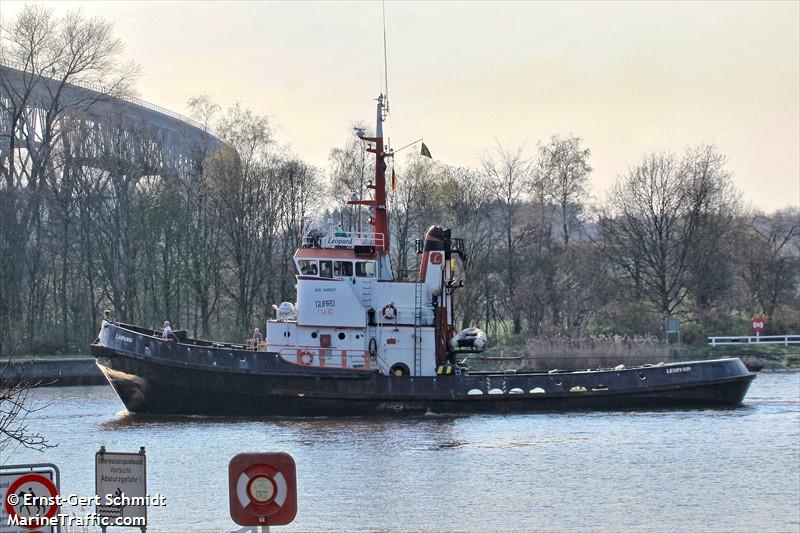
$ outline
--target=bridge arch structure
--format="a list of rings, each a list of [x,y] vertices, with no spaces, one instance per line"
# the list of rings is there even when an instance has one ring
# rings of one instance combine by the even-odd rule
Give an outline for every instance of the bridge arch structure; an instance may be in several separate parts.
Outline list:
[[[85,83],[69,83],[33,72],[18,64],[3,59],[0,63],[0,172],[8,177],[10,165],[35,165],[38,159],[44,159],[39,152],[45,150],[60,152],[61,159],[86,167],[112,172],[135,172],[141,175],[180,175],[198,162],[198,158],[219,148],[224,143],[217,133],[196,121],[135,97],[114,96],[109,89]]]

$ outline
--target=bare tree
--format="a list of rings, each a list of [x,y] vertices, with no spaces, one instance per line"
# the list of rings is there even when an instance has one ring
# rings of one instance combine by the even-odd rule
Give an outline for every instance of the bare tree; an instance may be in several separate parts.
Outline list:
[[[714,226],[706,222],[734,205],[729,174],[724,170],[725,159],[713,146],[687,150],[682,159],[670,154],[652,154],[618,180],[608,199],[606,211],[599,224],[607,259],[626,274],[627,279],[638,287],[642,294],[664,315],[669,315],[683,302],[689,291],[687,273],[691,263],[692,254],[715,239]]]
[[[588,178],[591,168],[588,162],[591,150],[582,147],[580,138],[572,136],[564,138],[553,136],[549,142],[539,146],[533,183],[532,207],[536,215],[534,246],[529,252],[528,260],[531,264],[529,283],[532,294],[527,307],[530,325],[536,333],[543,324],[545,315],[549,312],[552,328],[561,334],[580,323],[585,315],[579,294],[583,294],[581,283],[585,278],[576,275],[579,271],[580,259],[585,249],[572,253],[570,249],[575,231],[583,228],[581,217],[587,198]]]
[[[29,449],[42,450],[56,446],[48,442],[44,436],[29,428],[25,417],[46,407],[46,405],[35,405],[30,397],[31,391],[41,383],[5,378],[4,376],[8,371],[8,366],[0,366],[0,455],[8,446],[17,444]]]
[[[558,209],[563,247],[567,247],[575,227],[580,225],[579,216],[587,193],[588,177],[592,169],[588,162],[591,151],[581,146],[582,138],[571,136],[564,139],[554,135],[548,143],[539,147],[535,178],[540,182],[539,188],[546,192],[546,199]]]
[[[307,229],[308,219],[312,210],[321,200],[319,196],[320,188],[318,170],[295,157],[290,157],[276,161],[273,187],[279,188],[282,192],[280,196],[281,205],[273,207],[279,214],[277,242],[275,250],[276,257],[273,262],[273,268],[268,281],[268,290],[263,291],[261,302],[261,318],[265,319],[270,316],[272,303],[294,298],[295,274],[293,255],[302,242],[302,237]]]
[[[524,219],[523,210],[530,189],[532,176],[532,162],[523,156],[523,147],[519,148],[515,151],[507,151],[498,143],[493,153],[484,154],[480,161],[488,186],[498,207],[496,211],[502,236],[503,288],[506,298],[506,305],[510,313],[513,325],[513,334],[519,334],[522,330],[522,318],[519,288],[519,280],[522,276],[523,265],[520,261],[520,253],[528,238],[530,226]]]
[[[796,207],[777,212],[770,216],[759,213],[752,217],[738,248],[743,256],[741,275],[747,286],[754,302],[766,318],[771,318],[781,303],[788,301],[793,292],[797,291],[800,286],[800,213]]]
[[[272,257],[275,236],[280,215],[279,210],[282,205],[283,192],[276,179],[278,161],[270,157],[269,150],[272,143],[269,124],[266,118],[257,116],[236,104],[220,122],[219,130],[229,144],[213,155],[205,165],[210,189],[223,235],[222,248],[230,259],[228,266],[230,276],[222,284],[237,306],[236,326],[238,335],[245,334],[249,328],[254,304],[270,272],[265,266]]]
[[[430,214],[431,193],[440,188],[440,181],[435,162],[417,155],[411,155],[406,160],[406,164],[394,170],[398,178],[397,190],[390,194],[390,221],[392,232],[392,258],[396,274],[402,278],[409,276],[412,265],[417,263],[414,255],[414,243],[416,239],[423,238],[422,234],[433,221]]]
[[[374,161],[364,149],[364,142],[355,135],[351,135],[343,147],[331,149],[329,157],[330,195],[339,204],[332,207],[339,212],[340,223],[343,228],[352,231],[364,231],[365,220],[363,207],[359,205],[341,207],[345,202],[355,198],[362,199],[368,191],[367,186],[374,173]],[[366,129],[359,124],[355,124],[354,129]]]
[[[70,130],[68,117],[85,116],[94,105],[111,95],[126,92],[137,73],[135,65],[122,63],[119,59],[122,43],[112,35],[112,25],[99,19],[86,19],[77,11],[58,18],[48,9],[30,4],[2,32],[2,62],[9,67],[0,71],[0,112],[3,126],[0,136],[0,254],[4,259],[0,298],[12,317],[27,316],[26,337],[32,343],[34,314],[42,314],[46,299],[40,279],[44,275],[45,203],[48,188],[58,195],[56,202],[61,208],[62,233],[68,233],[72,194],[71,171],[65,165],[63,136]],[[65,321],[66,301],[65,258],[61,256],[61,320]],[[75,85],[91,86],[95,91],[75,91]],[[69,251],[65,244],[59,255],[65,256]]]
[[[441,185],[439,187],[444,220],[452,227],[454,236],[464,238],[464,249],[466,260],[455,274],[465,281],[465,286],[456,292],[456,298],[460,305],[456,308],[464,327],[472,326],[482,318],[488,330],[490,321],[494,320],[495,297],[493,288],[497,274],[497,266],[492,260],[496,252],[494,244],[496,232],[491,222],[491,196],[488,192],[485,177],[475,170],[461,167],[450,167],[444,169]]]
[[[206,337],[211,335],[210,320],[220,296],[221,279],[220,273],[223,262],[221,251],[221,233],[209,184],[205,171],[205,165],[212,152],[209,142],[205,138],[193,151],[193,163],[185,179],[185,198],[187,214],[188,240],[185,252],[185,271],[189,285],[193,292],[196,306],[198,310],[202,335]],[[204,129],[207,133],[221,108],[206,95],[190,98],[188,104],[191,116],[203,125]]]

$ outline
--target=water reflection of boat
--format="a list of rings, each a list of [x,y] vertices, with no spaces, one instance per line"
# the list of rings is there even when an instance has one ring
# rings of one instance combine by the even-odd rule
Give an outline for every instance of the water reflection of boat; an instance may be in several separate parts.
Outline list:
[[[373,198],[348,202],[369,207],[373,232],[310,233],[294,256],[297,273],[297,302],[275,306],[276,318],[267,323],[265,344],[253,350],[247,346],[191,339],[183,331],[176,340],[164,340],[153,330],[107,320],[91,349],[98,365],[129,411],[137,413],[268,416],[356,415],[386,413],[513,412],[547,410],[736,405],[742,401],[753,377],[739,359],[729,359],[577,371],[539,372],[475,372],[458,362],[462,354],[483,351],[487,336],[476,328],[454,331],[453,294],[463,283],[456,278],[456,258],[465,261],[463,241],[434,225],[416,247],[422,261],[417,281],[396,281],[391,269],[385,178],[385,159],[394,155],[383,147],[384,99],[378,97],[376,136],[360,135],[376,158]]]

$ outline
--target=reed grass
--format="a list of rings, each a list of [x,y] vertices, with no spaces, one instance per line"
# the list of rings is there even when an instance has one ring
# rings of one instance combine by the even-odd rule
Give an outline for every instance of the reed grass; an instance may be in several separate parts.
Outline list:
[[[616,335],[594,336],[575,338],[561,337],[541,337],[529,339],[525,342],[519,366],[520,370],[585,369],[610,368],[622,364],[627,366],[666,363],[674,360],[673,352],[663,341],[655,337],[632,337]]]

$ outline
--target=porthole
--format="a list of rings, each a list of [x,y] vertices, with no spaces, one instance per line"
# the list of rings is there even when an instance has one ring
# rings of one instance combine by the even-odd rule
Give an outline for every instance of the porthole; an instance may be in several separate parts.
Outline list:
[[[647,379],[647,377],[643,372],[639,372],[639,374],[640,380],[644,380],[643,381]]]
[[[560,386],[562,385],[562,381],[559,379],[558,379],[554,382],[556,386]]]
[[[314,339],[316,339],[318,337],[318,333],[316,332],[312,332],[311,334],[311,338]]]
[[[360,334],[356,334],[355,337],[355,339],[360,339],[361,337],[361,335]]]
[[[340,332],[338,335],[338,339],[340,340],[344,340],[346,336],[344,332]]]

